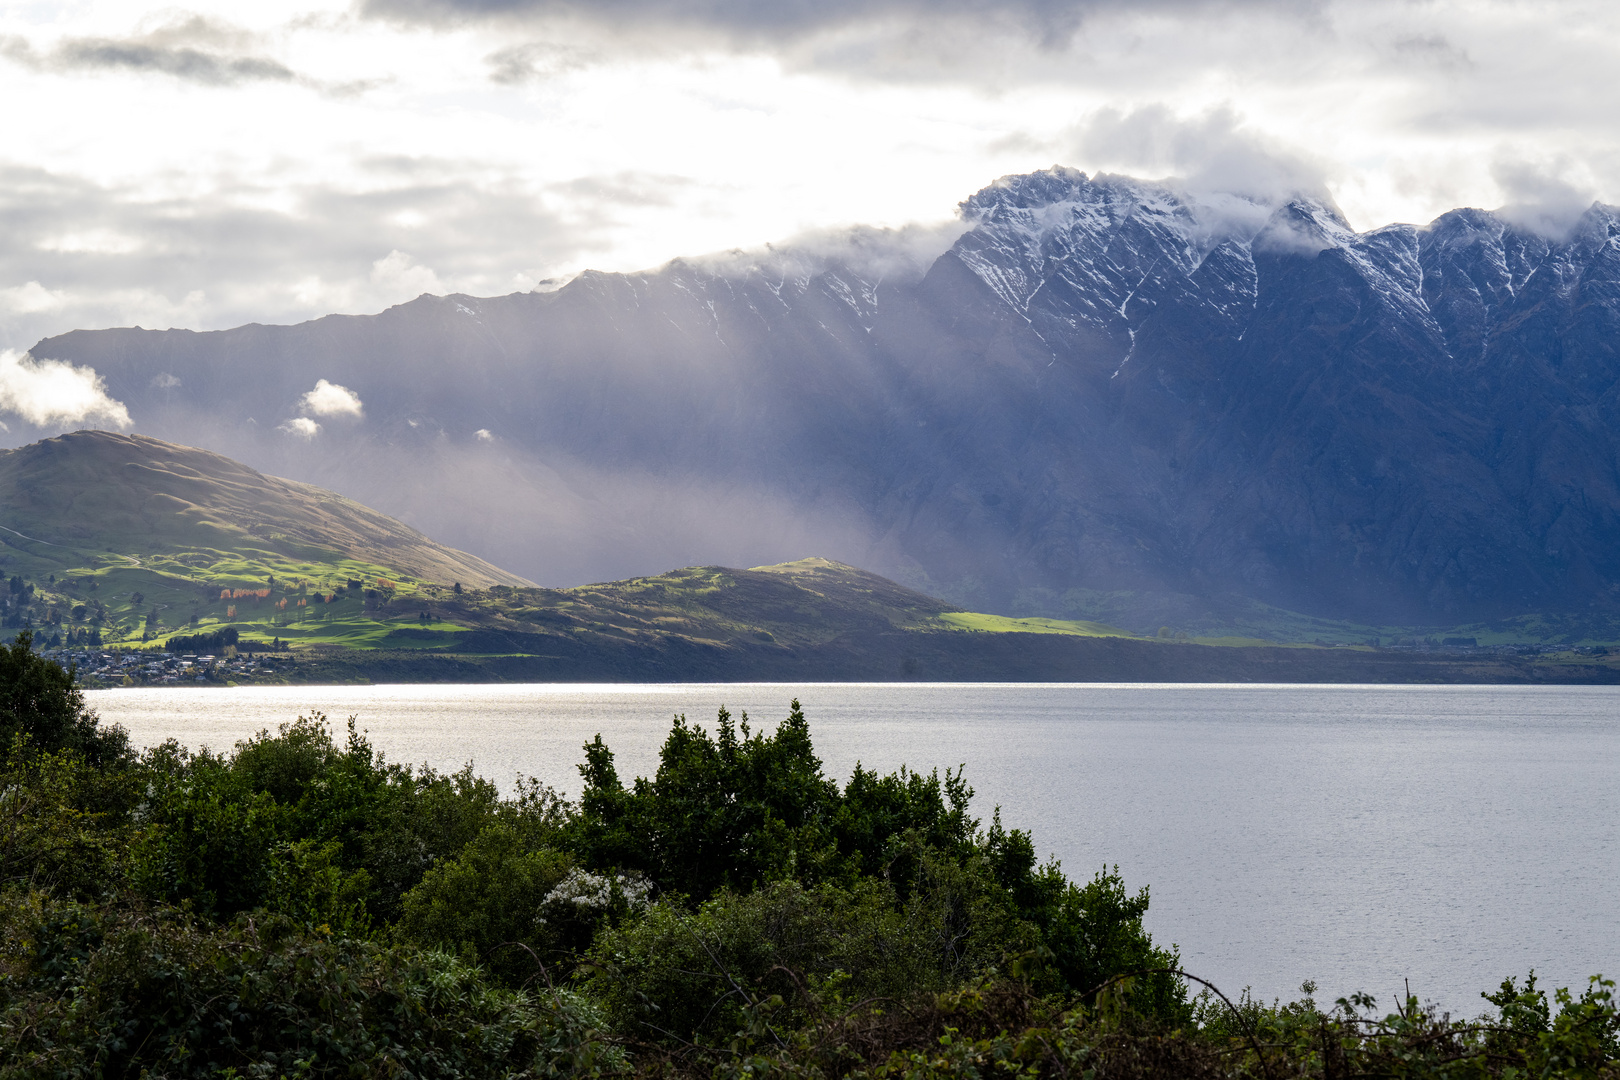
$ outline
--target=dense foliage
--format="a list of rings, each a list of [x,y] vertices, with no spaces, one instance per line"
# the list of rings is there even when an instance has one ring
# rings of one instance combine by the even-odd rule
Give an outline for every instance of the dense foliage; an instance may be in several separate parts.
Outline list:
[[[75,682],[74,672],[39,656],[32,648],[32,634],[25,629],[8,644],[0,644],[0,751],[10,750],[19,740],[41,751],[74,750],[94,764],[108,763],[122,756],[128,743],[120,728],[103,729],[85,707],[83,697]]]
[[[1128,891],[1117,870],[1073,883],[1055,863],[1039,864],[1029,834],[972,818],[964,774],[856,771],[843,786],[824,774],[798,703],[775,732],[757,732],[721,711],[714,733],[676,718],[653,776],[623,783],[600,736],[585,748],[579,804],[532,780],[507,797],[468,768],[450,775],[386,762],[353,726],[338,740],[321,716],[306,717],[219,754],[168,744],[133,754],[117,731],[102,730],[65,674],[31,656],[26,640],[6,653],[0,695],[12,738],[0,792],[0,1076],[586,1076],[651,1073],[699,1076],[1092,1076],[1615,1076],[1616,1012],[1606,983],[1578,998],[1508,981],[1490,1000],[1498,1013],[1488,1024],[1456,1024],[1408,1004],[1378,1020],[1363,998],[1323,1011],[1308,999],[1281,1007],[1190,996],[1174,950],[1156,946],[1142,924],[1149,894]]]

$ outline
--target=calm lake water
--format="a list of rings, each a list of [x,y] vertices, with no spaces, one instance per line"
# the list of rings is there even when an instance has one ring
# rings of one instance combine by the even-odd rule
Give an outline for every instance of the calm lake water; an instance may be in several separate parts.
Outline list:
[[[1407,979],[1417,995],[1469,1016],[1480,1011],[1479,991],[1534,968],[1547,984],[1584,986],[1587,975],[1620,973],[1620,688],[942,684],[686,684],[118,689],[87,694],[104,719],[122,723],[141,746],[172,738],[217,749],[314,709],[340,723],[352,713],[389,758],[451,769],[471,760],[480,773],[507,786],[517,774],[533,775],[575,796],[581,745],[600,731],[616,753],[621,777],[650,773],[673,712],[710,725],[720,703],[772,727],[799,697],[828,773],[844,779],[857,761],[879,769],[966,766],[982,819],[999,803],[1006,823],[1024,828],[1076,878],[1116,862],[1130,885],[1151,884],[1150,927],[1158,941],[1179,943],[1186,968],[1232,992],[1249,985],[1258,996],[1291,998],[1305,978],[1319,982],[1318,1000],[1364,989],[1389,1006]]]

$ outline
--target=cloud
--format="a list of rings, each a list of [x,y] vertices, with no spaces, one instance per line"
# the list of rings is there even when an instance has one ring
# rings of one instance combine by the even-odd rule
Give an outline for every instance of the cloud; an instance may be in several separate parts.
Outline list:
[[[94,369],[6,350],[0,353],[0,411],[12,412],[33,425],[44,427],[101,421],[119,428],[127,428],[131,422],[126,406],[108,396],[104,382]]]
[[[229,86],[247,82],[295,82],[300,76],[278,60],[246,51],[257,43],[254,34],[192,14],[145,33],[131,36],[77,36],[64,38],[47,52],[37,52],[25,38],[13,35],[0,42],[0,55],[36,70],[56,72],[114,70],[161,74],[208,86]]]
[[[983,14],[996,6],[1034,22],[1070,24],[1081,5],[1070,0],[1002,0],[997,4],[963,0],[695,0],[594,0],[588,4],[566,0],[363,0],[362,11],[368,16],[416,23],[459,24],[478,21],[567,20],[600,21],[624,26],[653,24],[662,27],[687,27],[749,38],[782,39],[845,24],[899,16]]]
[[[917,279],[970,227],[967,222],[957,219],[937,223],[908,225],[897,228],[854,226],[808,231],[763,248],[726,251],[680,260],[732,278],[755,273],[780,278],[805,277],[844,267],[870,280]]]
[[[488,429],[479,429],[474,433],[477,440],[488,442],[494,440],[494,434]]]
[[[358,394],[344,386],[332,383],[325,379],[319,379],[315,387],[300,399],[299,408],[316,416],[346,416],[358,418],[363,416],[362,402]]]
[[[261,51],[264,42],[260,35],[194,14],[159,26],[149,32],[131,35],[65,36],[41,52],[25,37],[11,34],[0,39],[0,56],[33,71],[56,74],[109,71],[168,76],[177,80],[207,87],[230,87],[258,83],[298,85],[332,97],[346,97],[375,88],[391,80],[373,78],[324,80],[301,73]]]
[[[178,387],[182,384],[179,378],[167,372],[162,372],[150,379],[150,386],[155,389],[170,390]]]
[[[24,285],[0,289],[0,307],[10,312],[20,314],[33,314],[56,311],[66,306],[68,301],[63,293],[46,289],[37,281],[28,281]]]
[[[1065,40],[1088,17],[1101,12],[1142,10],[1176,12],[1210,6],[1202,0],[362,0],[361,11],[369,17],[429,25],[460,25],[478,21],[511,22],[534,21],[595,22],[622,32],[635,29],[686,30],[721,35],[742,43],[790,41],[813,34],[876,24],[896,24],[910,31],[946,22],[1007,29],[1050,43]],[[1222,6],[1309,10],[1318,5],[1310,0],[1237,0]]]
[[[1579,218],[1595,201],[1595,185],[1579,174],[1578,167],[1568,157],[1559,157],[1549,161],[1533,162],[1517,159],[1500,159],[1491,167],[1491,174],[1507,200],[1498,213],[1509,222],[1557,241],[1567,239]]]
[[[1477,65],[1465,50],[1457,47],[1444,35],[1435,33],[1401,35],[1393,43],[1393,51],[1400,60],[1426,63],[1445,71],[1461,71],[1475,69]]]
[[[1076,159],[1135,174],[1170,175],[1195,192],[1237,194],[1270,203],[1281,202],[1298,195],[1317,197],[1325,195],[1325,166],[1245,125],[1239,114],[1227,104],[1189,116],[1180,116],[1164,104],[1154,104],[1126,112],[1109,107],[1096,112],[1074,130],[1070,146]]]
[[[220,328],[251,322],[298,321],[333,313],[367,313],[431,292],[487,295],[519,291],[541,278],[576,270],[584,252],[602,249],[632,227],[606,211],[617,195],[571,190],[537,193],[485,163],[363,158],[354,190],[269,180],[261,184],[228,174],[201,175],[177,191],[153,190],[137,177],[98,180],[0,159],[0,334],[0,348],[31,349],[40,339],[78,328],[121,326]],[[60,242],[64,235],[122,237],[115,252]],[[404,210],[416,212],[420,224],[399,224]],[[525,283],[513,282],[519,269],[530,274]]]
[[[1253,238],[1278,206],[1302,198],[1321,203],[1336,217],[1340,214],[1327,188],[1325,165],[1249,127],[1231,106],[1219,106],[1186,117],[1158,103],[1127,112],[1111,108],[1100,109],[1072,130],[1067,143],[1071,157],[1095,170],[1162,178],[1167,184],[1192,196],[1198,204],[1197,216],[1201,227],[1213,238]]]
[[[110,39],[79,39],[65,42],[50,55],[47,66],[59,69],[116,69],[158,73],[209,86],[227,86],[250,81],[291,82],[297,77],[292,70],[275,60],[261,57],[231,57],[187,47],[166,47],[139,42]]]
[[[308,440],[314,438],[321,430],[321,424],[308,417],[300,417],[290,419],[279,425],[277,429],[290,435]]]
[[[413,258],[405,252],[395,249],[386,256],[373,262],[370,277],[370,282],[389,295],[400,300],[410,299],[425,293],[442,294],[448,291],[431,268],[416,264]]]
[[[485,56],[491,82],[503,85],[513,85],[544,80],[585,66],[595,57],[578,49],[552,42],[541,41],[506,47]]]

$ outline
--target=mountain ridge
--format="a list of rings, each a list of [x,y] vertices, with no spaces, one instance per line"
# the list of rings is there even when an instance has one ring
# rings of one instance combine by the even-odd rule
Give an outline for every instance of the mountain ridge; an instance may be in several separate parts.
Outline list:
[[[1620,337],[1620,212],[1595,203],[1565,242],[1549,240],[1480,209],[1357,234],[1323,201],[1200,200],[1162,184],[1055,169],[1001,180],[963,202],[965,232],[919,276],[868,275],[835,259],[680,260],[641,274],[584,273],[555,292],[494,298],[424,297],[380,314],[220,332],[82,331],[41,342],[34,354],[93,366],[141,424],[338,488],[547,582],[600,580],[676,564],[772,562],[817,549],[970,607],[1014,615],[1097,617],[1102,597],[1141,594],[1133,630],[1179,595],[1187,620],[1214,624],[1239,601],[1374,623],[1450,623],[1540,612],[1613,614],[1620,604],[1620,483],[1615,343]],[[277,430],[318,377],[349,387],[365,400],[365,420],[323,419],[320,436],[304,441]]]

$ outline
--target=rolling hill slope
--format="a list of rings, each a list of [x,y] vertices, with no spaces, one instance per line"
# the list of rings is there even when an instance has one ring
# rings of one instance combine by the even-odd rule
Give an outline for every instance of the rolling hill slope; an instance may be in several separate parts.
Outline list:
[[[7,627],[38,626],[49,636],[110,641],[147,638],[235,611],[246,623],[251,609],[268,626],[355,581],[374,588],[379,580],[406,590],[437,582],[476,586],[528,584],[524,579],[434,541],[405,525],[327,490],[264,475],[217,454],[139,436],[85,430],[0,453],[0,573],[14,583],[3,596]]]
[[[441,545],[406,525],[328,490],[260,473],[219,454],[139,436],[98,431],[82,431],[0,453],[0,522],[14,538],[24,533],[51,548],[171,559],[193,566],[218,555],[244,557],[256,552],[270,559],[351,560],[370,563],[428,581],[461,581],[475,585],[528,583],[476,557]],[[49,557],[37,543],[35,557]]]
[[[138,436],[79,432],[0,454],[0,618],[8,629],[32,629],[43,645],[65,648],[106,677],[144,679],[145,663],[106,658],[91,645],[216,652],[231,640],[256,650],[281,642],[274,675],[308,681],[473,679],[659,681],[787,679],[1156,680],[1473,679],[1605,681],[1620,676],[1605,658],[1587,657],[1574,666],[1495,655],[1420,657],[1381,650],[1262,648],[1142,639],[1102,623],[1050,618],[1016,619],[964,610],[864,570],[818,557],[743,570],[706,564],[639,578],[559,589],[540,588],[331,492],[260,474],[219,455]]]

